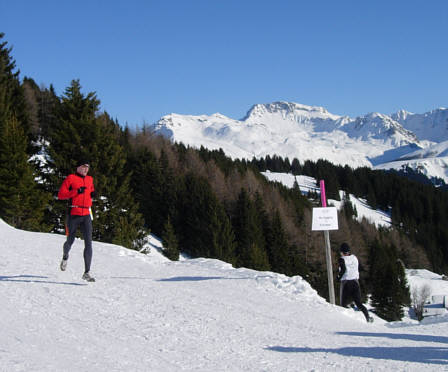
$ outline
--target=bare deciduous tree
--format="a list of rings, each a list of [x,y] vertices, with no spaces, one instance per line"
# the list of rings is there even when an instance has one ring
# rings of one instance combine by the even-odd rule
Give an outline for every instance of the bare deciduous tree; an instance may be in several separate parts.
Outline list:
[[[429,298],[431,294],[431,289],[429,285],[426,284],[420,287],[415,287],[412,292],[412,305],[418,320],[420,321],[423,319],[423,315],[424,305]]]

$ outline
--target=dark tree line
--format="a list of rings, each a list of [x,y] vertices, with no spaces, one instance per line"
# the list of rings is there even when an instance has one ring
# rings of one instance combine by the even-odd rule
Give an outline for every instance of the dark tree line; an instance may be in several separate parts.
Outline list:
[[[379,209],[391,213],[392,221],[395,228],[423,247],[431,264],[431,269],[437,272],[444,272],[448,270],[448,229],[446,228],[448,220],[448,193],[444,187],[436,187],[424,176],[409,169],[405,169],[401,171],[378,171],[366,167],[354,169],[348,166],[336,166],[325,160],[320,160],[316,162],[305,161],[302,166],[294,159],[295,167],[289,166],[290,160],[275,157],[276,167],[295,174],[302,174],[325,180],[327,197],[340,201],[339,190],[343,190],[360,198],[365,199],[372,208]],[[255,159],[251,162],[261,171],[268,169],[268,161],[263,159]],[[351,210],[347,212],[354,215],[357,211]]]
[[[233,162],[224,156],[222,151],[194,150],[181,145],[172,145],[160,138],[154,136],[143,129],[135,135],[129,159],[129,170],[132,174],[131,185],[147,227],[155,234],[161,236],[171,236],[165,240],[175,241],[177,246],[181,246],[183,252],[193,257],[207,257],[218,258],[235,265],[261,270],[271,270],[295,275],[304,270],[297,255],[296,259],[291,259],[291,252],[298,251],[289,241],[278,210],[268,214],[264,199],[259,192],[250,193],[242,180],[250,171],[248,165],[243,162]],[[204,174],[198,173],[198,168],[208,163],[217,164],[215,172],[220,173],[221,168],[223,180],[231,183],[230,190],[221,191],[224,196],[219,198],[204,170]],[[302,211],[300,205],[308,202],[299,194],[294,194],[296,199],[294,203],[297,212]],[[156,143],[162,143],[161,148],[158,152]],[[263,178],[259,178],[260,183],[268,184]],[[239,184],[239,191],[234,188]]]

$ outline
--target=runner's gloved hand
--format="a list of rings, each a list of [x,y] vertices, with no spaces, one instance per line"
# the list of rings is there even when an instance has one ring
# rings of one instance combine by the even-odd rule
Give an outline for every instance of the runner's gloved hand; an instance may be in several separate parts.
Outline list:
[[[77,194],[83,194],[86,188],[87,187],[83,186],[79,188],[78,188],[77,192],[79,193]]]

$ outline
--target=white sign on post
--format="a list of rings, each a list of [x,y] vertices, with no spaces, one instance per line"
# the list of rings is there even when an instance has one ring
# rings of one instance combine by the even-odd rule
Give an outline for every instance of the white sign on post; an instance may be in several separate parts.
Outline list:
[[[313,208],[312,223],[312,231],[334,230],[338,230],[337,208],[333,207],[323,207],[321,208]]]

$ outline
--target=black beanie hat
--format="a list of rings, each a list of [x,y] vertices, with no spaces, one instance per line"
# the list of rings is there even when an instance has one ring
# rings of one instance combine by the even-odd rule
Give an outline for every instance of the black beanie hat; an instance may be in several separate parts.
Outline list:
[[[348,244],[346,243],[342,243],[340,247],[340,252],[343,253],[348,253],[350,252],[350,248]]]
[[[87,159],[83,158],[81,159],[77,162],[77,166],[79,167],[80,166],[85,165],[89,166],[89,161]]]

